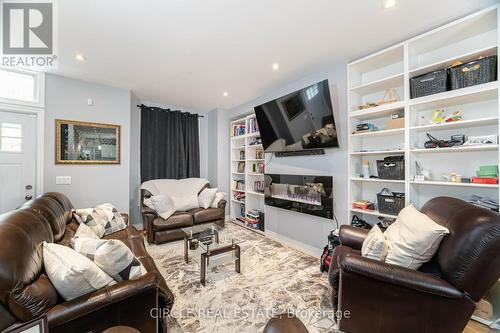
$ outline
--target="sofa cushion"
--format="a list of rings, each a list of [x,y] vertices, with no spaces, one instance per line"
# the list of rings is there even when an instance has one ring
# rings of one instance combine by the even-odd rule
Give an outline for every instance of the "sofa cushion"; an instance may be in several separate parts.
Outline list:
[[[91,260],[108,275],[118,282],[134,279],[146,274],[146,270],[138,259],[135,257],[130,248],[125,245],[122,241],[114,239],[100,239],[80,237],[76,237],[74,240],[74,249]]]
[[[376,260],[380,261],[384,261],[387,256],[389,249],[388,243],[384,236],[383,232],[381,230],[378,225],[375,225],[370,231],[367,236],[363,242],[361,252],[363,257],[365,257]]]
[[[217,192],[215,197],[210,207],[213,208],[219,208],[219,203],[223,200],[226,195],[226,193],[224,192]]]
[[[218,188],[204,188],[200,193],[198,197],[199,207],[201,208],[205,208],[205,209],[209,208],[216,197],[217,189]]]
[[[389,252],[386,259],[386,263],[392,264],[412,269],[417,269],[432,258],[436,252],[442,240],[450,232],[447,228],[433,221],[426,215],[418,211],[413,205],[409,205],[400,212],[395,222],[391,224],[384,234],[389,244]]]
[[[197,208],[190,211],[190,212],[193,216],[193,223],[195,224],[202,223],[224,219],[224,210],[217,208],[211,208],[205,209],[201,208]]]
[[[77,209],[75,212],[75,216],[79,223],[84,223],[92,229],[97,236],[101,238],[106,235],[126,228],[126,224],[122,216],[113,205],[106,203],[97,206],[93,208]]]
[[[89,259],[70,248],[61,245],[43,242],[43,249],[44,267],[50,280],[61,296],[66,300],[70,300],[97,290],[115,283],[113,279],[105,273],[94,263]]]
[[[161,230],[178,228],[187,227],[193,225],[193,218],[191,214],[184,212],[176,212],[166,220],[160,217],[153,219],[152,223],[154,231],[161,231]]]

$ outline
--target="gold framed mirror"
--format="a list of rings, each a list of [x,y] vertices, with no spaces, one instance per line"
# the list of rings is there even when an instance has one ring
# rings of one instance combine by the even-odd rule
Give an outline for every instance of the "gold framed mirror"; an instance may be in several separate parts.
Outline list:
[[[120,164],[120,125],[107,124],[77,121],[56,119],[56,132],[55,136],[56,146],[56,164]]]

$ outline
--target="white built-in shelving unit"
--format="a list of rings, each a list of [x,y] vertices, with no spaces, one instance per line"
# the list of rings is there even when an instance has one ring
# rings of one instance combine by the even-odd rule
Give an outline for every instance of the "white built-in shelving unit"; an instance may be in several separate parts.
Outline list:
[[[384,186],[395,192],[404,192],[406,204],[413,203],[418,209],[431,198],[443,195],[467,199],[473,194],[484,195],[499,200],[499,185],[452,183],[443,181],[442,174],[455,172],[465,177],[474,176],[480,165],[499,165],[499,145],[467,146],[447,148],[425,149],[424,144],[429,133],[440,139],[450,139],[450,135],[463,134],[467,136],[498,135],[499,125],[499,102],[500,86],[498,81],[412,99],[410,97],[410,78],[450,66],[456,61],[466,62],[484,56],[497,55],[499,42],[499,7],[495,6],[478,12],[348,64],[348,92],[349,160],[349,219],[356,213],[372,223],[379,217],[396,217],[389,214],[382,214],[377,211],[365,211],[352,208],[352,201],[362,199],[376,202],[376,195]],[[369,161],[372,175],[377,175],[376,161],[392,155],[403,155],[405,160],[405,180],[365,179],[361,177],[363,160]],[[446,113],[461,111],[462,120],[458,122],[428,125],[422,121],[422,117],[430,119],[435,109],[445,109]],[[394,89],[400,97],[398,101],[362,110],[357,106],[370,102],[381,101],[388,88]],[[405,116],[404,127],[399,129],[385,129],[387,120],[394,111],[403,111]],[[415,181],[416,161],[432,172],[432,180]],[[379,127],[381,131],[354,134],[357,123],[369,122]]]
[[[230,186],[231,186],[230,201],[230,217],[233,222],[262,234],[262,231],[250,228],[247,223],[242,222],[237,218],[245,217],[247,212],[254,210],[258,210],[264,213],[264,194],[256,191],[253,184],[257,181],[264,182],[264,173],[259,172],[258,164],[265,164],[262,144],[257,144],[257,140],[260,139],[260,133],[252,130],[251,122],[255,121],[255,114],[252,112],[246,116],[230,122],[231,169]],[[236,125],[244,125],[246,130],[244,134],[233,136],[233,127]],[[233,188],[234,181],[243,181],[245,185],[244,190]],[[245,193],[245,198],[241,200],[235,200],[232,196],[236,193]],[[243,170],[238,170],[238,165],[244,164]],[[257,156],[257,151],[262,151],[262,156]]]

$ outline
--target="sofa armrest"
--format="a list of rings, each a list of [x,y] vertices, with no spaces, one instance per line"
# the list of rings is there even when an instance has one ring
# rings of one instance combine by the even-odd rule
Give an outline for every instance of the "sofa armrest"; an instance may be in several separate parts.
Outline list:
[[[133,297],[140,294],[145,293],[152,292],[158,289],[159,282],[158,277],[154,272],[150,272],[140,278],[135,280],[124,281],[111,286],[100,289],[90,294],[79,297],[75,299],[58,304],[49,310],[47,316],[50,327],[59,326],[95,311],[99,311],[116,303]]]
[[[222,199],[218,204],[218,208],[224,209],[224,211],[227,203],[227,201],[226,200]]]
[[[339,238],[342,245],[349,247],[356,250],[361,250],[363,242],[367,235],[369,230],[348,225],[341,225],[339,231]]]
[[[424,273],[414,270],[389,264],[366,258],[356,254],[344,254],[339,259],[341,270],[341,274],[345,272],[360,275],[383,282],[389,285],[393,285],[411,289],[421,292],[454,299],[464,298],[464,294],[446,281],[432,274]]]

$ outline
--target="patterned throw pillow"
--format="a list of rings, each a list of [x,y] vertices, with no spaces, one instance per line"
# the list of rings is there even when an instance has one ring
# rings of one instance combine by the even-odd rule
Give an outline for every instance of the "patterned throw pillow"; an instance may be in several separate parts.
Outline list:
[[[126,224],[123,219],[123,218],[113,205],[108,203],[100,205],[93,208],[79,209],[75,211],[75,217],[79,223],[84,223],[93,230],[96,235],[100,238],[109,234],[122,230],[126,228]]]
[[[118,282],[137,278],[147,273],[147,271],[139,260],[135,257],[131,251],[122,241],[116,240],[95,239],[78,237],[73,239],[74,249],[91,260],[101,269],[115,280]]]

